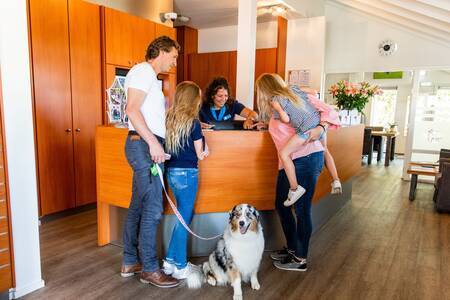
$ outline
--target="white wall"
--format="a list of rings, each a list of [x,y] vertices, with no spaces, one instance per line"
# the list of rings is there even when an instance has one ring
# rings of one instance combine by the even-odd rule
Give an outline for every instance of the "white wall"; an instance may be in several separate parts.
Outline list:
[[[13,1],[0,1],[0,60],[2,80],[3,102],[7,163],[9,183],[14,259],[16,284],[15,297],[19,297],[43,286],[44,282],[41,277],[40,251],[38,225],[38,208],[35,160],[35,153],[30,76],[30,69],[27,28],[26,0],[17,0]]]
[[[312,17],[323,16],[324,14],[324,4],[325,0],[284,0],[284,2],[293,8],[300,14],[305,17]]]
[[[288,23],[287,46],[286,55],[286,73],[290,70],[309,69],[311,76],[311,85],[310,87],[319,91],[321,90],[322,77],[324,69],[325,31],[325,17],[319,17],[289,20]]]
[[[237,48],[237,26],[227,26],[225,27],[219,27],[202,29],[198,30],[198,52],[201,53],[231,51],[235,51]],[[277,22],[257,23],[256,40],[256,49],[267,48],[277,48]]]
[[[327,24],[326,57],[326,73],[336,73],[366,71],[385,71],[408,70],[420,68],[441,68],[450,65],[450,48],[419,35],[413,32],[361,14],[354,10],[331,4],[326,4],[325,13]],[[378,44],[385,39],[390,39],[398,44],[398,51],[387,57],[379,56],[378,51]]]
[[[157,23],[162,23],[160,17],[160,13],[173,11],[173,0],[131,0],[87,0],[87,2],[91,2],[100,5],[115,9],[124,12],[144,18],[145,18]],[[167,26],[172,27],[173,25],[171,21],[167,21],[163,24]]]

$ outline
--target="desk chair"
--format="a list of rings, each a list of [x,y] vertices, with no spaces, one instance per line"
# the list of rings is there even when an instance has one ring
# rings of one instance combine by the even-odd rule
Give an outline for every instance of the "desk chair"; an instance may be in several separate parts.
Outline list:
[[[450,158],[445,161],[440,162],[440,175],[437,181],[437,185],[435,191],[435,204],[437,212],[450,212]]]

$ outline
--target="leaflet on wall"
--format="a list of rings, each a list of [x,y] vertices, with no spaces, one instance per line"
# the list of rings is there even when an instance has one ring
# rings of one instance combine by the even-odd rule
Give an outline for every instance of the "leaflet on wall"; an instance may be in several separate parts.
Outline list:
[[[310,70],[305,69],[303,70],[290,70],[288,73],[288,84],[292,85],[296,85],[302,87],[310,87]]]
[[[128,119],[125,113],[126,101],[126,96],[124,87],[125,77],[123,76],[116,76],[113,83],[110,88],[107,89],[107,112],[109,120],[109,123],[117,124],[121,124],[126,128],[128,121]]]

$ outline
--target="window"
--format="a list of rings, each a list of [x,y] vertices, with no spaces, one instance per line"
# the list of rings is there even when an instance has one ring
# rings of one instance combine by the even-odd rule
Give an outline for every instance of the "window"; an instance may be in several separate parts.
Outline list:
[[[450,88],[438,88],[437,91],[420,94],[418,98],[415,118],[412,160],[426,160],[433,161],[437,159],[439,150],[442,148],[448,148],[450,144]]]
[[[372,105],[370,123],[371,126],[378,126],[389,127],[389,123],[390,124],[394,123],[395,117],[395,112],[397,96],[397,88],[382,88],[384,94],[375,96],[372,101]]]

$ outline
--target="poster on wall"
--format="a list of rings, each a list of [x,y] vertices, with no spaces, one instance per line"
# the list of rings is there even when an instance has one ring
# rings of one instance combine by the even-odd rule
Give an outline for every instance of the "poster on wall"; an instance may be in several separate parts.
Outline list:
[[[304,70],[289,70],[288,75],[288,84],[292,85],[296,85],[302,87],[310,87],[311,82],[311,77],[310,70],[306,69],[302,69]]]
[[[116,76],[114,81],[110,88],[107,89],[107,112],[109,120],[109,123],[119,125],[119,127],[124,126],[122,127],[127,127],[128,119],[125,113],[126,102],[126,96],[124,86],[125,76]]]

